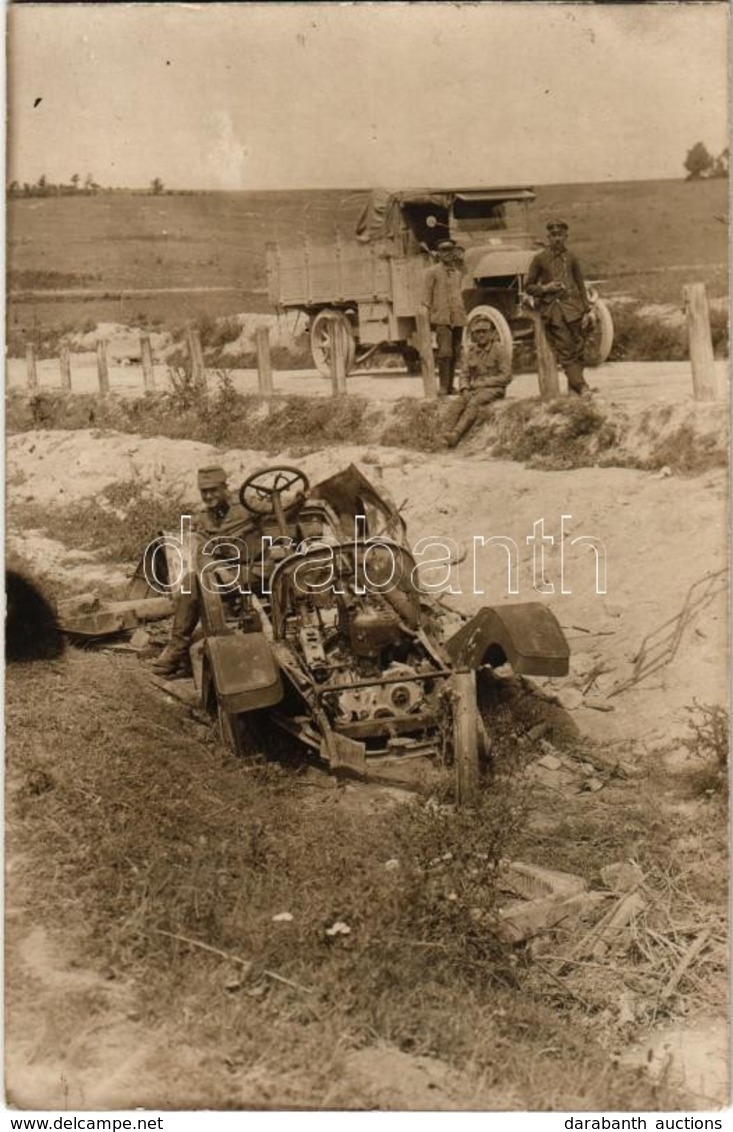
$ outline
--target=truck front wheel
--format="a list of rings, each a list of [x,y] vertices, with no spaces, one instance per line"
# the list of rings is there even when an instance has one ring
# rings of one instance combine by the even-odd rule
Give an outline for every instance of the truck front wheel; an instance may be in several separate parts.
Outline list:
[[[346,374],[353,368],[356,350],[356,346],[353,326],[345,313],[341,311],[327,308],[318,312],[312,320],[310,326],[310,341],[311,355],[315,367],[321,375],[327,377],[331,377],[331,352],[330,329],[331,323],[335,322],[338,332],[345,335],[346,345]]]

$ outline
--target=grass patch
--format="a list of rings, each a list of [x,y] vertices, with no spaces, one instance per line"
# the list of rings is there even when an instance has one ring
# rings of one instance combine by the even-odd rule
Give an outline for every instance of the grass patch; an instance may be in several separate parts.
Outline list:
[[[724,439],[718,434],[701,434],[695,431],[690,422],[685,422],[667,436],[653,445],[644,466],[652,470],[660,469],[666,466],[672,471],[679,474],[701,474],[715,468],[727,466],[727,455],[724,445]]]
[[[19,529],[41,528],[47,536],[73,548],[96,551],[103,561],[136,562],[150,539],[161,530],[179,530],[180,515],[191,510],[184,507],[181,499],[171,494],[152,493],[135,479],[112,484],[102,490],[96,500],[79,502],[63,507],[50,508],[30,502],[8,507],[8,519],[15,522]]]
[[[526,462],[531,467],[554,470],[594,465],[602,455],[616,446],[620,437],[616,425],[608,419],[602,410],[589,401],[578,398],[560,398],[544,403],[533,398],[507,402],[492,420],[495,438],[492,451],[492,455]]]
[[[380,415],[365,398],[351,396],[331,399],[299,396],[277,396],[268,401],[258,395],[237,393],[227,371],[219,371],[214,375],[215,387],[207,389],[195,381],[188,366],[183,365],[170,370],[172,388],[168,391],[130,399],[44,391],[28,399],[18,391],[9,391],[6,403],[6,423],[9,431],[24,431],[38,427],[71,430],[90,427],[105,428],[147,436],[163,435],[176,439],[192,439],[219,446],[279,450],[288,447],[302,451],[338,443],[369,443]]]
[[[25,876],[48,929],[79,942],[78,961],[138,986],[138,1013],[146,1027],[185,1025],[186,1048],[196,1052],[195,1082],[173,1067],[166,1094],[202,1107],[238,1107],[231,1067],[269,1074],[270,1092],[257,1094],[253,1103],[314,1107],[375,1104],[374,1094],[355,1095],[338,1071],[347,1052],[384,1041],[408,1053],[440,1057],[524,1109],[664,1108],[666,1098],[632,1072],[613,1066],[605,1049],[614,1026],[597,1011],[586,1012],[571,993],[561,993],[528,949],[501,943],[493,930],[499,858],[533,851],[548,864],[548,840],[533,839],[515,774],[498,770],[477,809],[459,813],[423,799],[396,807],[356,804],[360,796],[272,764],[258,770],[225,756],[207,730],[154,690],[137,660],[70,650],[64,661],[9,670],[8,724],[12,756],[7,792],[10,811],[9,853],[23,853]],[[554,798],[552,846],[562,821],[574,816],[571,864],[585,874],[587,803]],[[631,848],[620,832],[641,804],[637,794],[616,810],[619,853]],[[188,937],[248,961],[244,968],[170,936]],[[603,829],[602,803],[593,802],[593,832]],[[330,936],[327,930],[340,920],[351,930]],[[278,923],[272,917],[287,910],[293,920]],[[264,972],[275,971],[290,983],[275,981]]]

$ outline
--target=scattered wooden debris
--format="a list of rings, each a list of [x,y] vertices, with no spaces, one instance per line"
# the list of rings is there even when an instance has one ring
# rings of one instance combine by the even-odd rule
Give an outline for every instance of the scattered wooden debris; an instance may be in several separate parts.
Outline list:
[[[62,631],[76,638],[95,639],[137,629],[141,624],[171,617],[173,604],[170,598],[164,597],[118,601],[104,601],[94,594],[88,593],[59,602],[57,608],[58,623]]]
[[[662,991],[660,997],[662,1001],[669,999],[676,991],[681,980],[696,958],[708,944],[712,933],[710,928],[706,928],[696,938],[684,954]]]
[[[617,862],[603,867],[600,871],[601,878],[606,887],[617,893],[627,893],[639,888],[644,883],[644,874],[640,867],[633,861]]]
[[[515,901],[501,909],[499,913],[500,932],[505,939],[514,943],[521,942],[530,938],[540,932],[551,928],[569,919],[578,917],[590,911],[606,899],[605,894],[594,892],[577,892],[571,895],[553,895],[529,901]]]
[[[530,900],[548,896],[567,896],[588,890],[588,885],[584,878],[578,875],[518,861],[502,862],[500,887]]]

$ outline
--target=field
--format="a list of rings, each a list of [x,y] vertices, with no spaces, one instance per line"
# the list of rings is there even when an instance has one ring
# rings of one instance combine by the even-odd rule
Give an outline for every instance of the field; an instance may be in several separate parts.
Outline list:
[[[574,651],[569,679],[534,685],[569,707],[569,733],[527,689],[490,718],[497,761],[476,811],[454,811],[447,782],[430,797],[378,786],[335,782],[286,746],[260,768],[228,757],[205,715],[154,686],[145,662],[129,653],[68,650],[65,657],[10,667],[8,679],[8,1079],[12,1098],[20,1107],[241,1107],[515,1109],[708,1109],[724,1101],[726,823],[724,777],[706,730],[725,699],[725,470],[714,466],[685,475],[601,466],[552,471],[492,457],[481,447],[457,455],[359,443],[348,417],[319,437],[313,415],[314,443],[305,457],[272,422],[270,451],[93,428],[24,430],[8,438],[8,545],[55,594],[117,590],[147,533],[171,522],[171,508],[193,502],[192,468],[221,459],[235,481],[264,462],[298,462],[314,481],[353,461],[401,501],[412,539],[442,531],[459,544],[501,530],[521,545],[520,600],[536,600],[525,538],[539,515],[555,526],[561,509],[573,518],[571,530],[600,536],[608,550],[609,594],[594,593],[591,563],[581,556],[567,566],[572,595],[550,597]],[[492,927],[498,857],[561,869],[581,877],[600,907],[512,946],[497,939]],[[602,869],[631,862],[642,871],[641,912],[599,956],[575,950],[601,912],[623,899],[603,885]],[[546,460],[553,437],[581,458],[593,420],[587,415],[541,433],[539,417],[524,422]],[[644,640],[662,646],[669,618],[677,618],[680,646],[661,650],[662,668],[618,693]],[[464,610],[502,599],[504,564],[489,553],[480,561],[480,586],[491,596],[454,598]],[[644,424],[657,429],[663,405]],[[328,937],[335,922],[349,931]]]
[[[79,198],[15,199],[7,203],[8,329],[69,324],[85,320],[125,322],[143,316],[172,326],[204,313],[215,315],[268,310],[263,245],[274,239],[290,245],[307,237],[314,242],[331,237],[337,228],[349,236],[365,199],[363,192],[336,191],[205,193],[156,196],[134,193],[118,193]],[[727,180],[695,182],[661,181],[538,187],[534,216],[535,231],[541,235],[547,215],[561,211],[571,226],[571,243],[583,260],[588,277],[601,279],[603,295],[628,295],[647,303],[680,304],[682,284],[699,279],[706,281],[711,298],[727,295]],[[149,296],[128,293],[160,288],[202,288],[200,293]],[[85,288],[90,296],[68,294],[21,299],[22,291],[71,291]]]
[[[221,462],[234,486],[263,464],[298,464],[315,483],[354,462],[399,503],[412,543],[439,533],[461,547],[486,546],[477,564],[455,566],[454,613],[515,600],[548,602],[572,648],[568,677],[519,681],[508,672],[487,674],[491,751],[475,808],[454,807],[450,767],[414,789],[335,779],[287,739],[267,746],[267,759],[233,759],[186,680],[155,683],[144,650],[66,647],[63,654],[7,665],[5,1078],[10,1102],[20,1108],[587,1110],[710,1110],[727,1103],[727,706],[727,418],[724,401],[694,402],[687,361],[613,361],[591,375],[596,397],[539,401],[534,373],[517,374],[506,400],[453,451],[441,439],[452,399],[425,401],[419,379],[385,369],[353,377],[346,398],[330,399],[326,380],[302,372],[280,373],[271,401],[256,394],[254,373],[211,371],[208,390],[172,368],[145,397],[131,367],[115,366],[112,396],[96,394],[93,353],[75,356],[74,394],[59,391],[56,354],[39,363],[40,390],[28,395],[22,354],[7,364],[6,533],[9,566],[30,573],[53,601],[80,592],[121,596],[142,545],[197,503],[195,468]],[[189,317],[265,311],[263,243],[325,234],[337,215],[352,225],[361,200],[338,192],[102,196],[8,202],[9,331],[52,325],[92,329],[99,319],[178,326]],[[615,300],[679,308],[681,285],[702,278],[720,307],[726,297],[726,182],[669,182],[539,188],[536,232],[552,210],[565,213],[588,273]],[[583,891],[576,908],[514,940],[498,929],[512,899],[510,861],[571,873]],[[494,534],[517,544],[519,596],[507,594],[505,546],[491,545]],[[599,588],[595,554],[572,542],[563,560],[564,532],[604,549],[608,586]],[[552,534],[539,583],[531,534],[540,520]],[[13,606],[7,640],[33,621]],[[161,624],[148,652],[163,644],[169,627]]]

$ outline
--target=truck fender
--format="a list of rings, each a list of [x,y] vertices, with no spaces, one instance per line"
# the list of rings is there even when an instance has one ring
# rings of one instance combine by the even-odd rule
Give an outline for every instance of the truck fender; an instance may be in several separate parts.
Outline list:
[[[237,713],[277,704],[283,697],[283,686],[279,667],[264,632],[235,632],[208,638],[205,644],[205,652],[218,701],[223,710],[230,713]]]
[[[485,607],[446,641],[445,648],[455,665],[474,669],[486,664],[494,668],[509,662],[517,675],[561,677],[568,674],[570,650],[563,632],[554,614],[541,602],[530,602],[496,607]]]

